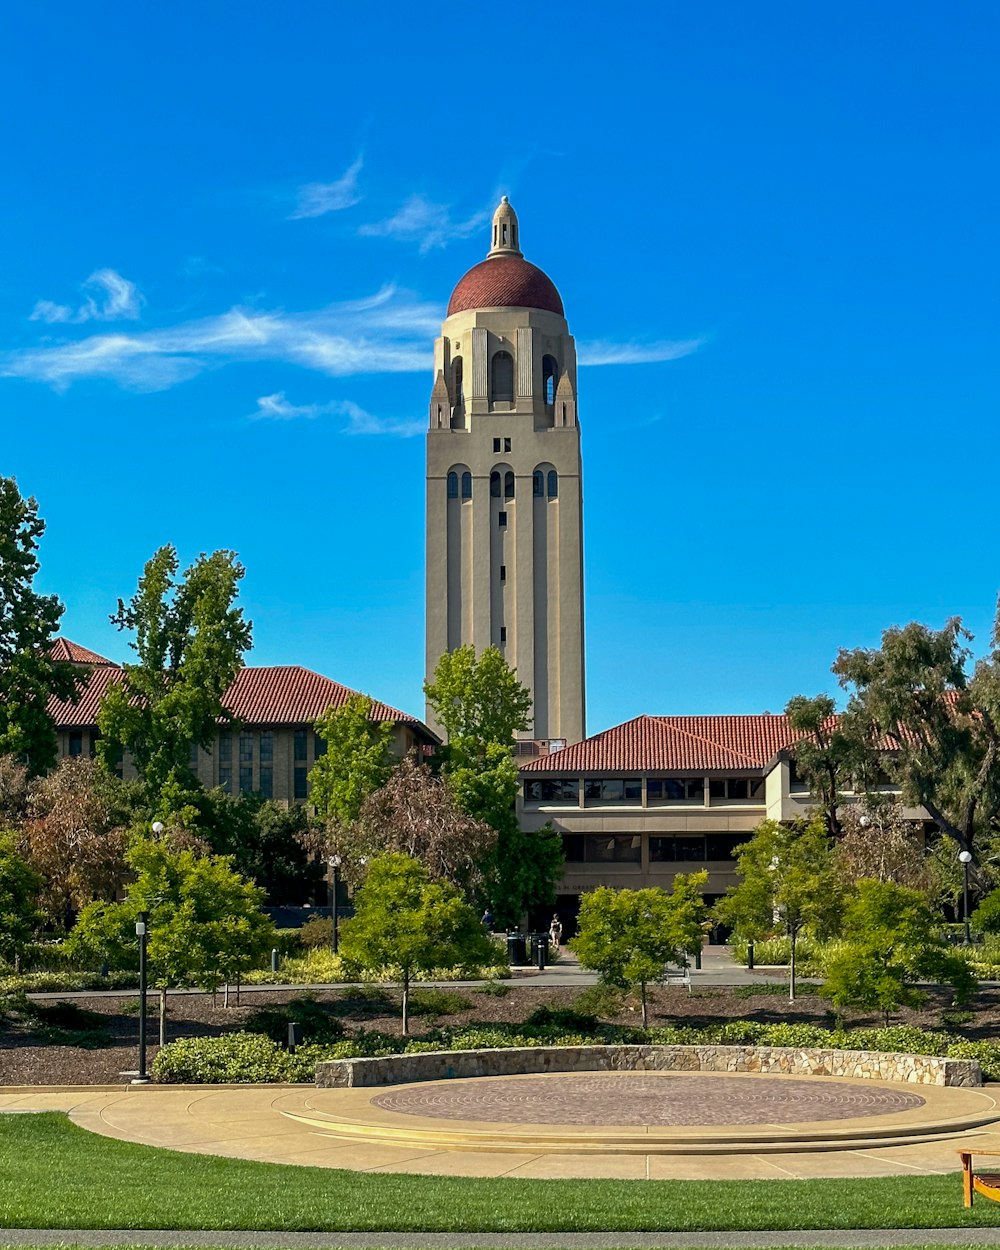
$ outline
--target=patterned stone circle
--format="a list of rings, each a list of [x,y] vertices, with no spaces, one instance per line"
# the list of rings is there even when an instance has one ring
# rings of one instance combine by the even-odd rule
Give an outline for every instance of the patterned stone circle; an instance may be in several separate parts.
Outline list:
[[[397,1089],[372,1097],[373,1106],[403,1114],[453,1120],[472,1120],[496,1123],[670,1127],[674,1126],[775,1125],[882,1115],[914,1110],[926,1104],[921,1096],[868,1083],[828,1083],[821,1078],[783,1079],[766,1076],[746,1077],[708,1076],[691,1073],[588,1073],[441,1081]]]

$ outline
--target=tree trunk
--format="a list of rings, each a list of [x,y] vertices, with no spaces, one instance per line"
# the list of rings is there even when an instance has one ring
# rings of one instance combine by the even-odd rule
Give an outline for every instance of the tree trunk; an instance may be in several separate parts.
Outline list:
[[[641,981],[640,986],[641,1009],[642,1015],[642,1026],[644,1030],[648,1028],[647,990],[646,983]]]
[[[409,973],[404,971],[402,986],[402,1029],[404,1036],[408,1035],[409,1023],[408,1007],[409,985]]]
[[[791,943],[790,952],[789,981],[789,1002],[795,1002],[796,978],[796,956],[797,930],[792,930],[790,934]]]
[[[167,1010],[166,1003],[167,991],[166,987],[160,987],[159,1015],[159,1043],[162,1048],[166,1043],[166,1024]]]
[[[229,1008],[229,983],[227,978],[224,984],[224,1008],[227,1009]]]

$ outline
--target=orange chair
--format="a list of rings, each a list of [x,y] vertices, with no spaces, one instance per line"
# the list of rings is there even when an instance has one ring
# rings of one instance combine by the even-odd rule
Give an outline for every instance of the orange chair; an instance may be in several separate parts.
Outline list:
[[[965,1207],[969,1208],[973,1206],[973,1196],[976,1192],[993,1201],[1000,1202],[1000,1172],[975,1172],[973,1166],[973,1155],[1000,1157],[1000,1151],[972,1150],[958,1152],[962,1161],[964,1202]]]

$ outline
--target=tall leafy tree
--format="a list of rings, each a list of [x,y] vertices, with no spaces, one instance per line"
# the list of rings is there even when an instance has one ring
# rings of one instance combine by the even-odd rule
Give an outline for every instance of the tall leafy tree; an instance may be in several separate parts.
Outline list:
[[[31,775],[42,775],[54,764],[59,751],[55,726],[46,708],[50,698],[75,699],[78,693],[77,672],[71,665],[51,659],[50,652],[64,608],[56,596],[38,594],[33,583],[39,570],[38,543],[45,530],[35,498],[22,498],[14,478],[0,477],[0,755],[12,754],[26,765]]]
[[[992,650],[969,671],[970,653],[966,644],[971,638],[958,617],[949,620],[941,631],[916,623],[884,631],[879,649],[842,650],[832,669],[850,695],[847,711],[866,741],[880,754],[885,771],[900,785],[904,805],[924,807],[940,831],[976,856],[981,842],[995,833],[1000,812],[1000,610],[992,633]]]
[[[784,709],[791,728],[799,735],[791,750],[798,775],[808,786],[817,808],[823,815],[830,833],[838,836],[843,830],[841,815],[844,789],[867,789],[873,782],[877,761],[851,716],[837,716],[835,702],[830,696],[820,694],[814,697],[794,696]]]
[[[135,924],[140,911],[149,913],[147,950],[152,982],[160,990],[160,1045],[165,1043],[167,989],[191,986],[211,991],[262,964],[277,934],[269,917],[261,910],[265,892],[236,874],[228,857],[201,855],[190,849],[174,850],[166,840],[143,839],[132,844],[127,857],[135,876],[122,903],[93,903],[82,911],[68,943],[70,951],[108,960],[114,967],[136,967],[137,955]]]
[[[529,835],[519,829],[515,807],[519,781],[514,752],[515,735],[529,729],[531,698],[497,648],[489,647],[477,658],[474,647],[467,645],[441,656],[432,679],[425,684],[425,694],[449,740],[442,752],[444,775],[458,802],[468,814],[491,825],[498,833],[495,853],[484,866],[485,892],[500,925],[518,925],[523,913],[531,906],[551,903],[563,859],[560,841],[550,828]]]
[[[489,823],[472,817],[459,805],[446,781],[409,755],[397,764],[386,783],[363,801],[358,819],[347,826],[333,829],[328,849],[341,856],[345,880],[358,883],[364,878],[364,865],[380,855],[402,853],[420,862],[433,880],[449,881],[460,888],[470,900],[475,898],[483,880],[483,865],[490,862],[496,850],[497,832]]]
[[[701,949],[704,934],[703,927],[707,912],[701,891],[708,878],[707,871],[676,875],[671,892],[656,888],[616,890],[608,887],[600,887],[584,894],[581,899],[578,934],[569,944],[583,966],[595,970],[604,983],[626,989],[639,988],[643,1029],[648,1027],[647,985],[663,979],[669,966],[681,963]]]
[[[440,967],[473,966],[486,960],[492,952],[475,913],[455,887],[445,882],[433,882],[424,866],[404,854],[388,854],[371,861],[364,886],[357,892],[354,917],[343,925],[340,948],[344,962],[375,973],[398,975],[402,985],[402,1026],[404,1034],[409,1032],[409,988],[415,973]]]
[[[943,943],[937,919],[923,894],[887,881],[860,880],[848,900],[844,916],[845,939],[828,965],[822,991],[838,1008],[853,1007],[882,1012],[886,1026],[892,1013],[902,1006],[919,1007],[927,996],[916,987],[919,981],[951,983],[959,1003],[968,998],[976,984],[967,961]]]
[[[112,621],[120,629],[134,632],[138,663],[125,665],[124,680],[108,690],[98,716],[102,760],[112,762],[118,750],[128,750],[155,806],[168,784],[176,787],[170,804],[177,805],[177,789],[198,789],[189,761],[192,742],[209,749],[221,724],[232,723],[221,702],[251,643],[251,626],[236,603],[244,570],[233,552],[223,550],[200,556],[180,578],[176,549],[165,545],[147,562],[135,595],[127,604],[121,600]]]
[[[778,929],[790,938],[789,999],[795,1000],[797,944],[803,930],[807,927],[822,937],[833,933],[840,921],[844,891],[824,819],[818,815],[810,820],[786,824],[766,819],[757,828],[748,842],[737,848],[739,881],[716,906],[716,915],[742,936],[756,940]]]
[[[326,753],[316,761],[310,774],[310,800],[320,818],[332,826],[343,830],[359,817],[364,799],[388,781],[395,761],[392,750],[394,728],[391,722],[377,722],[372,718],[373,700],[366,694],[351,695],[340,707],[331,708],[316,721],[315,730],[326,742]]]

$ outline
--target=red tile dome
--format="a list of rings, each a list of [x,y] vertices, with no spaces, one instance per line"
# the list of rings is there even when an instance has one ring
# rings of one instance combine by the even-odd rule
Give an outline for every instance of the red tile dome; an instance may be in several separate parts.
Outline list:
[[[452,292],[447,311],[448,316],[464,311],[503,307],[519,307],[540,309],[564,316],[563,304],[556,287],[544,272],[518,254],[508,252],[493,255],[474,266],[462,277]]]

